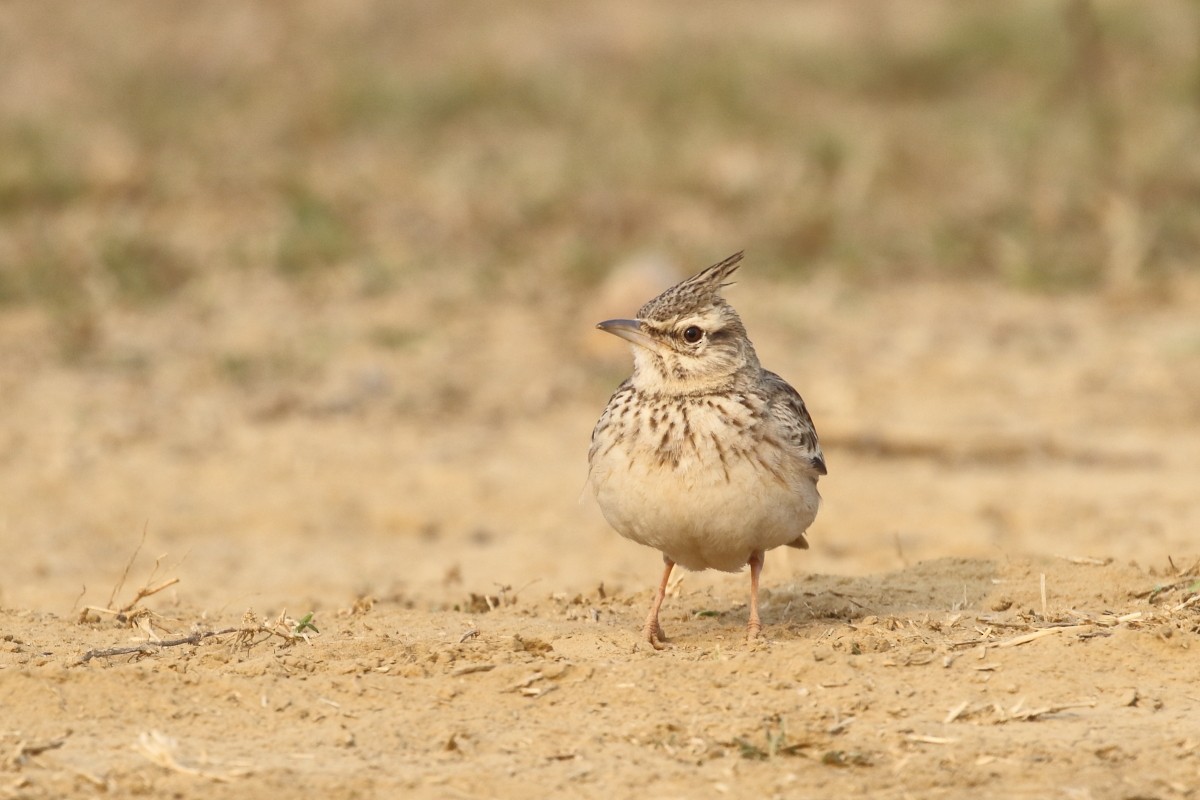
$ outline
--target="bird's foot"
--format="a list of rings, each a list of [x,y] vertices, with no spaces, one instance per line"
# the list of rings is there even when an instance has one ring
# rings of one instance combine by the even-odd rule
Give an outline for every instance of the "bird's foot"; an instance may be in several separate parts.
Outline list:
[[[661,626],[657,620],[648,621],[643,631],[643,637],[655,650],[662,650],[666,648],[667,638]]]
[[[762,629],[761,622],[757,619],[751,619],[748,624],[747,629],[747,640],[751,642],[757,640]]]

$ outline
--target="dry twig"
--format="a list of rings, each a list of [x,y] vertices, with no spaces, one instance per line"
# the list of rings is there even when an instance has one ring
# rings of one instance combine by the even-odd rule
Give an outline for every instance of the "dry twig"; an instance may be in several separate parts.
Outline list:
[[[260,621],[252,611],[246,611],[241,624],[215,631],[195,631],[189,635],[172,639],[160,639],[150,640],[127,646],[89,650],[75,663],[84,664],[95,658],[105,658],[124,655],[150,655],[166,648],[187,645],[197,645],[208,639],[234,634],[232,646],[248,650],[274,637],[282,638],[285,647],[303,641],[312,644],[306,629],[315,630],[311,623],[311,613],[299,621],[288,617],[285,610],[269,623]]]
[[[148,641],[129,646],[88,650],[79,660],[76,664],[84,664],[97,657],[105,658],[123,655],[137,654],[148,655],[165,648],[186,645],[196,645],[209,638],[220,636],[242,631],[240,627],[232,627],[217,631],[197,632],[188,636],[167,640]]]

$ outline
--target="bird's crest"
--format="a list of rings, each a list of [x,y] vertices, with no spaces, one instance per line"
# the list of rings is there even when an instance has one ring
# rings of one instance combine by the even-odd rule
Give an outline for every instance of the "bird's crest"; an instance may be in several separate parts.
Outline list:
[[[720,289],[731,284],[722,282],[737,269],[744,255],[744,251],[740,251],[670,288],[645,304],[637,313],[638,319],[667,320],[707,307],[725,305],[725,301],[720,295]]]

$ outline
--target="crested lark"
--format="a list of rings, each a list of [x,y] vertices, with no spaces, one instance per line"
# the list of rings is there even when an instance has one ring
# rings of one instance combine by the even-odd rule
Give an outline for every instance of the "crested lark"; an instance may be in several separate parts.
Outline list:
[[[759,634],[758,584],[765,551],[784,545],[807,549],[805,534],[819,507],[818,478],[827,472],[814,425],[801,397],[783,378],[762,368],[738,314],[720,295],[724,280],[736,270],[743,256],[740,252],[669,289],[643,306],[635,318],[601,321],[597,327],[631,342],[634,360],[633,375],[617,388],[593,431],[589,455],[589,480],[605,518],[622,536],[662,551],[665,568],[644,628],[644,637],[658,650],[664,637],[658,618],[671,572],[676,563],[690,570],[715,569],[736,573],[749,563],[751,584],[748,633],[751,640]]]

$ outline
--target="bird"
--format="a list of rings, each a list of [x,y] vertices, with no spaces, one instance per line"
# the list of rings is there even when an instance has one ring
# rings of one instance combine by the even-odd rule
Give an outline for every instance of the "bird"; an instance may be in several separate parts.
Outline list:
[[[808,549],[806,534],[821,505],[817,481],[828,472],[813,420],[800,394],[786,380],[762,367],[741,318],[721,294],[745,255],[740,251],[669,288],[643,305],[633,319],[611,319],[596,324],[598,329],[629,342],[633,356],[633,374],[617,387],[593,430],[588,453],[588,481],[604,518],[621,536],[662,552],[664,570],[642,631],[643,639],[660,651],[668,640],[658,619],[673,568],[738,572],[750,566],[750,598],[746,637],[752,642],[762,631],[757,591],[766,552],[782,546]]]

